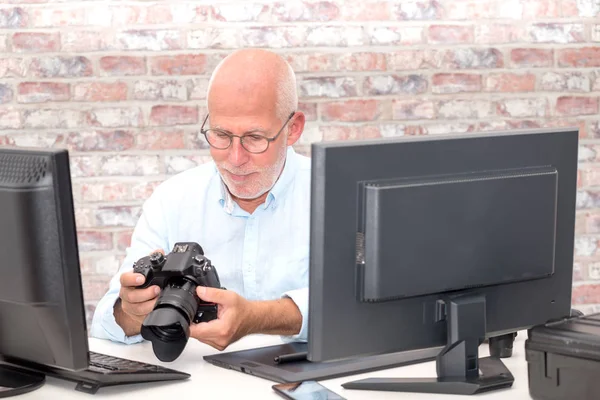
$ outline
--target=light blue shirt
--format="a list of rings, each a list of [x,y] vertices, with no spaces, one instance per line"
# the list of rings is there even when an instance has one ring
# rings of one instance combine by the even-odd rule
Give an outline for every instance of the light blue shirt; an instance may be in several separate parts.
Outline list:
[[[163,249],[167,255],[176,242],[197,242],[217,270],[222,286],[239,294],[249,300],[267,300],[289,297],[296,303],[302,313],[302,328],[298,335],[282,338],[286,340],[306,341],[307,333],[310,201],[310,159],[297,153],[289,146],[283,171],[262,205],[251,214],[241,209],[228,193],[213,162],[201,165],[176,175],[161,183],[143,205],[142,214],[136,226],[124,261],[117,274],[111,280],[109,290],[98,304],[92,321],[91,336],[126,343],[135,343],[144,340],[140,335],[128,337],[114,319],[113,308],[119,294],[121,273],[132,270],[134,262],[157,249]]]

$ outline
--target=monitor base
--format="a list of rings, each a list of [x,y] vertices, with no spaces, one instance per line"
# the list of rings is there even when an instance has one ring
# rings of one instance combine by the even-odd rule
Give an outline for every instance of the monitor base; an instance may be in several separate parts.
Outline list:
[[[30,371],[6,364],[2,364],[0,367],[0,398],[3,398],[15,396],[33,391],[41,387],[45,382],[45,375],[37,372]]]
[[[496,358],[487,357],[479,359],[480,376],[476,378],[454,378],[450,377],[438,378],[371,378],[348,382],[341,385],[346,389],[405,392],[446,394],[465,395],[470,395],[477,394],[493,390],[507,388],[511,387],[514,381],[514,377],[502,362],[502,361]]]

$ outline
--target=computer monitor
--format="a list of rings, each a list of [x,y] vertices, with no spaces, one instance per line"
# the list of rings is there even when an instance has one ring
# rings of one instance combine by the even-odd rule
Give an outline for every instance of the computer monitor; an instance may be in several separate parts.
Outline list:
[[[312,174],[308,359],[317,362],[441,346],[445,346],[436,359],[438,378],[420,380],[400,379],[376,379],[347,383],[344,388],[466,394],[512,386],[513,377],[498,358],[478,358],[478,347],[485,338],[507,334],[570,315],[577,171],[578,131],[573,129],[552,130],[518,131],[356,141],[321,142],[312,144]]]
[[[5,364],[0,366],[0,387],[2,397],[24,393],[38,388],[44,384],[46,375],[24,366],[41,365],[76,371],[87,368],[89,359],[86,327],[72,199],[68,152],[61,149],[34,150],[33,149],[0,148],[0,305],[0,356]]]

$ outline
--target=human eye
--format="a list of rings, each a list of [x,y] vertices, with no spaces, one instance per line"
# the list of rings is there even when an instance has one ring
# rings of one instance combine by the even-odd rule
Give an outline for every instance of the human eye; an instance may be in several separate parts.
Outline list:
[[[265,137],[261,135],[254,134],[244,135],[244,139],[249,142],[259,142],[266,139],[265,138]]]

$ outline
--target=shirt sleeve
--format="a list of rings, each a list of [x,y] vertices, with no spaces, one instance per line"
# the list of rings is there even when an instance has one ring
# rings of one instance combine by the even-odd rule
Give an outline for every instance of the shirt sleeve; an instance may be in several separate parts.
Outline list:
[[[281,339],[285,342],[296,342],[300,341],[305,342],[307,341],[308,325],[308,298],[309,296],[308,287],[305,288],[297,289],[289,291],[283,294],[283,297],[287,297],[294,301],[294,302],[299,309],[301,313],[302,317],[302,325],[299,333],[295,335],[291,336],[282,336]]]
[[[168,253],[167,227],[165,221],[165,217],[161,203],[159,187],[144,204],[142,208],[142,214],[134,229],[130,246],[126,251],[126,256],[116,275],[111,279],[108,291],[99,302],[95,310],[91,326],[90,335],[97,338],[106,339],[121,343],[130,344],[143,341],[142,335],[126,336],[123,330],[116,322],[113,310],[121,289],[120,276],[125,272],[131,271],[136,261],[156,250],[161,249]]]

